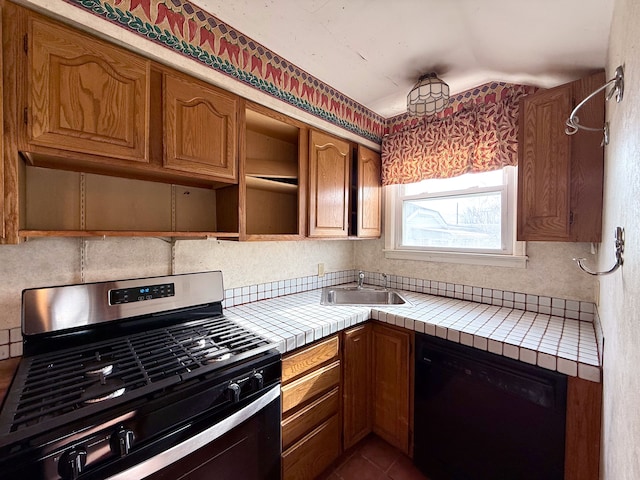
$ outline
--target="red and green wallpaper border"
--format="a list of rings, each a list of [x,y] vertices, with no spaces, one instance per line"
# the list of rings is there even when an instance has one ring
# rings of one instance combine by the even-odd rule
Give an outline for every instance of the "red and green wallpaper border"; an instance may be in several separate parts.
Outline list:
[[[185,0],[63,0],[69,3],[196,61],[309,113],[379,144],[385,131],[385,119],[284,59],[262,45],[234,29],[214,16]]]

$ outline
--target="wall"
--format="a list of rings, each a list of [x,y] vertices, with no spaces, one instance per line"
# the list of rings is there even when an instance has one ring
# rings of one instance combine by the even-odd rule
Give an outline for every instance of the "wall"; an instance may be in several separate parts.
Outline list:
[[[624,266],[613,274],[601,277],[599,312],[605,340],[603,361],[604,370],[603,429],[601,478],[607,480],[640,479],[640,408],[640,377],[637,372],[640,364],[640,220],[638,214],[640,191],[640,3],[636,0],[616,0],[610,37],[607,66],[607,78],[612,78],[616,67],[622,64],[625,70],[624,100],[617,105],[614,100],[607,103],[607,117],[610,122],[611,139],[605,153],[605,185],[603,231],[608,234],[599,255],[599,265],[601,269],[609,268],[614,261],[613,248],[613,233],[616,226],[622,226],[625,230]]]
[[[515,268],[439,263],[418,261],[384,259],[384,240],[377,240],[358,243],[355,260],[356,267],[370,271],[475,286],[561,298],[593,302],[597,283],[595,279],[579,271],[572,259],[576,257],[594,258],[589,252],[590,244],[571,244],[544,242],[527,242],[527,254],[529,258],[527,268]]]
[[[167,241],[155,238],[115,238],[82,240],[76,239],[41,239],[32,239],[20,245],[0,245],[0,330],[20,327],[21,290],[25,288],[75,283],[81,282],[81,259],[84,255],[84,278],[87,282],[170,274],[172,267],[172,247]],[[251,242],[246,243],[210,240],[178,240],[175,247],[174,273],[184,273],[211,270],[222,270],[226,289],[267,282],[314,275],[318,273],[318,263],[324,263],[326,272],[354,269],[354,241]]]

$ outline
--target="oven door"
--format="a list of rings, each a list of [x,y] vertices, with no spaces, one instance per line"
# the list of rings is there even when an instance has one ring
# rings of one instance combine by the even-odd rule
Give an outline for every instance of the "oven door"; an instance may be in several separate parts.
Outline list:
[[[194,434],[178,444],[119,473],[110,477],[110,480],[146,479],[151,480],[176,480],[180,479],[199,480],[211,479],[276,480],[280,478],[281,467],[280,410],[280,384],[269,389],[266,393],[218,423]]]

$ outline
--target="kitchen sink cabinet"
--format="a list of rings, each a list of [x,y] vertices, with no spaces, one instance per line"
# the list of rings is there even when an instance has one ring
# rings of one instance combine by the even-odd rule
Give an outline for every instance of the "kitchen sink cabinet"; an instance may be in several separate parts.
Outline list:
[[[372,355],[372,323],[367,323],[344,331],[343,342],[343,444],[345,450],[351,447],[357,443],[372,431],[372,405],[371,398],[373,377],[371,365]]]
[[[373,432],[406,454],[410,455],[412,416],[411,412],[412,392],[411,388],[412,366],[411,356],[414,332],[404,329],[373,323],[372,352],[373,363]]]
[[[342,418],[340,397],[341,387],[341,355],[339,334],[304,347],[284,356],[282,362],[282,476],[284,480],[313,480],[337,459],[342,452],[341,435]]]
[[[311,130],[310,137],[309,176],[309,237],[347,237],[349,233],[349,199],[352,146],[348,141],[334,137],[323,132]]]
[[[543,241],[601,242],[601,232],[604,155],[601,132],[580,131],[571,136],[565,134],[565,123],[575,105],[606,82],[603,72],[525,97],[521,102],[519,136],[517,234],[518,240]],[[580,109],[580,124],[592,127],[601,127],[604,123],[604,92],[591,100]]]
[[[246,102],[246,107],[240,107],[244,114],[240,122],[241,139],[240,146],[240,231],[242,240],[283,240],[304,238],[306,221],[306,192],[308,153],[308,128],[305,124],[251,102]]]
[[[165,168],[184,172],[208,175],[222,180],[237,181],[237,121],[238,97],[182,74],[174,73],[164,73],[162,86],[164,122],[164,155],[163,164]]]

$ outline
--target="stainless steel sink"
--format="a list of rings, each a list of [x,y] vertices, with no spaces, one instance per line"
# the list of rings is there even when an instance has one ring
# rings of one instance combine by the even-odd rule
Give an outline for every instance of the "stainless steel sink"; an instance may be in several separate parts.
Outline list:
[[[356,287],[325,287],[322,292],[321,305],[402,305],[408,303],[399,293],[389,290],[364,287],[360,288]]]

